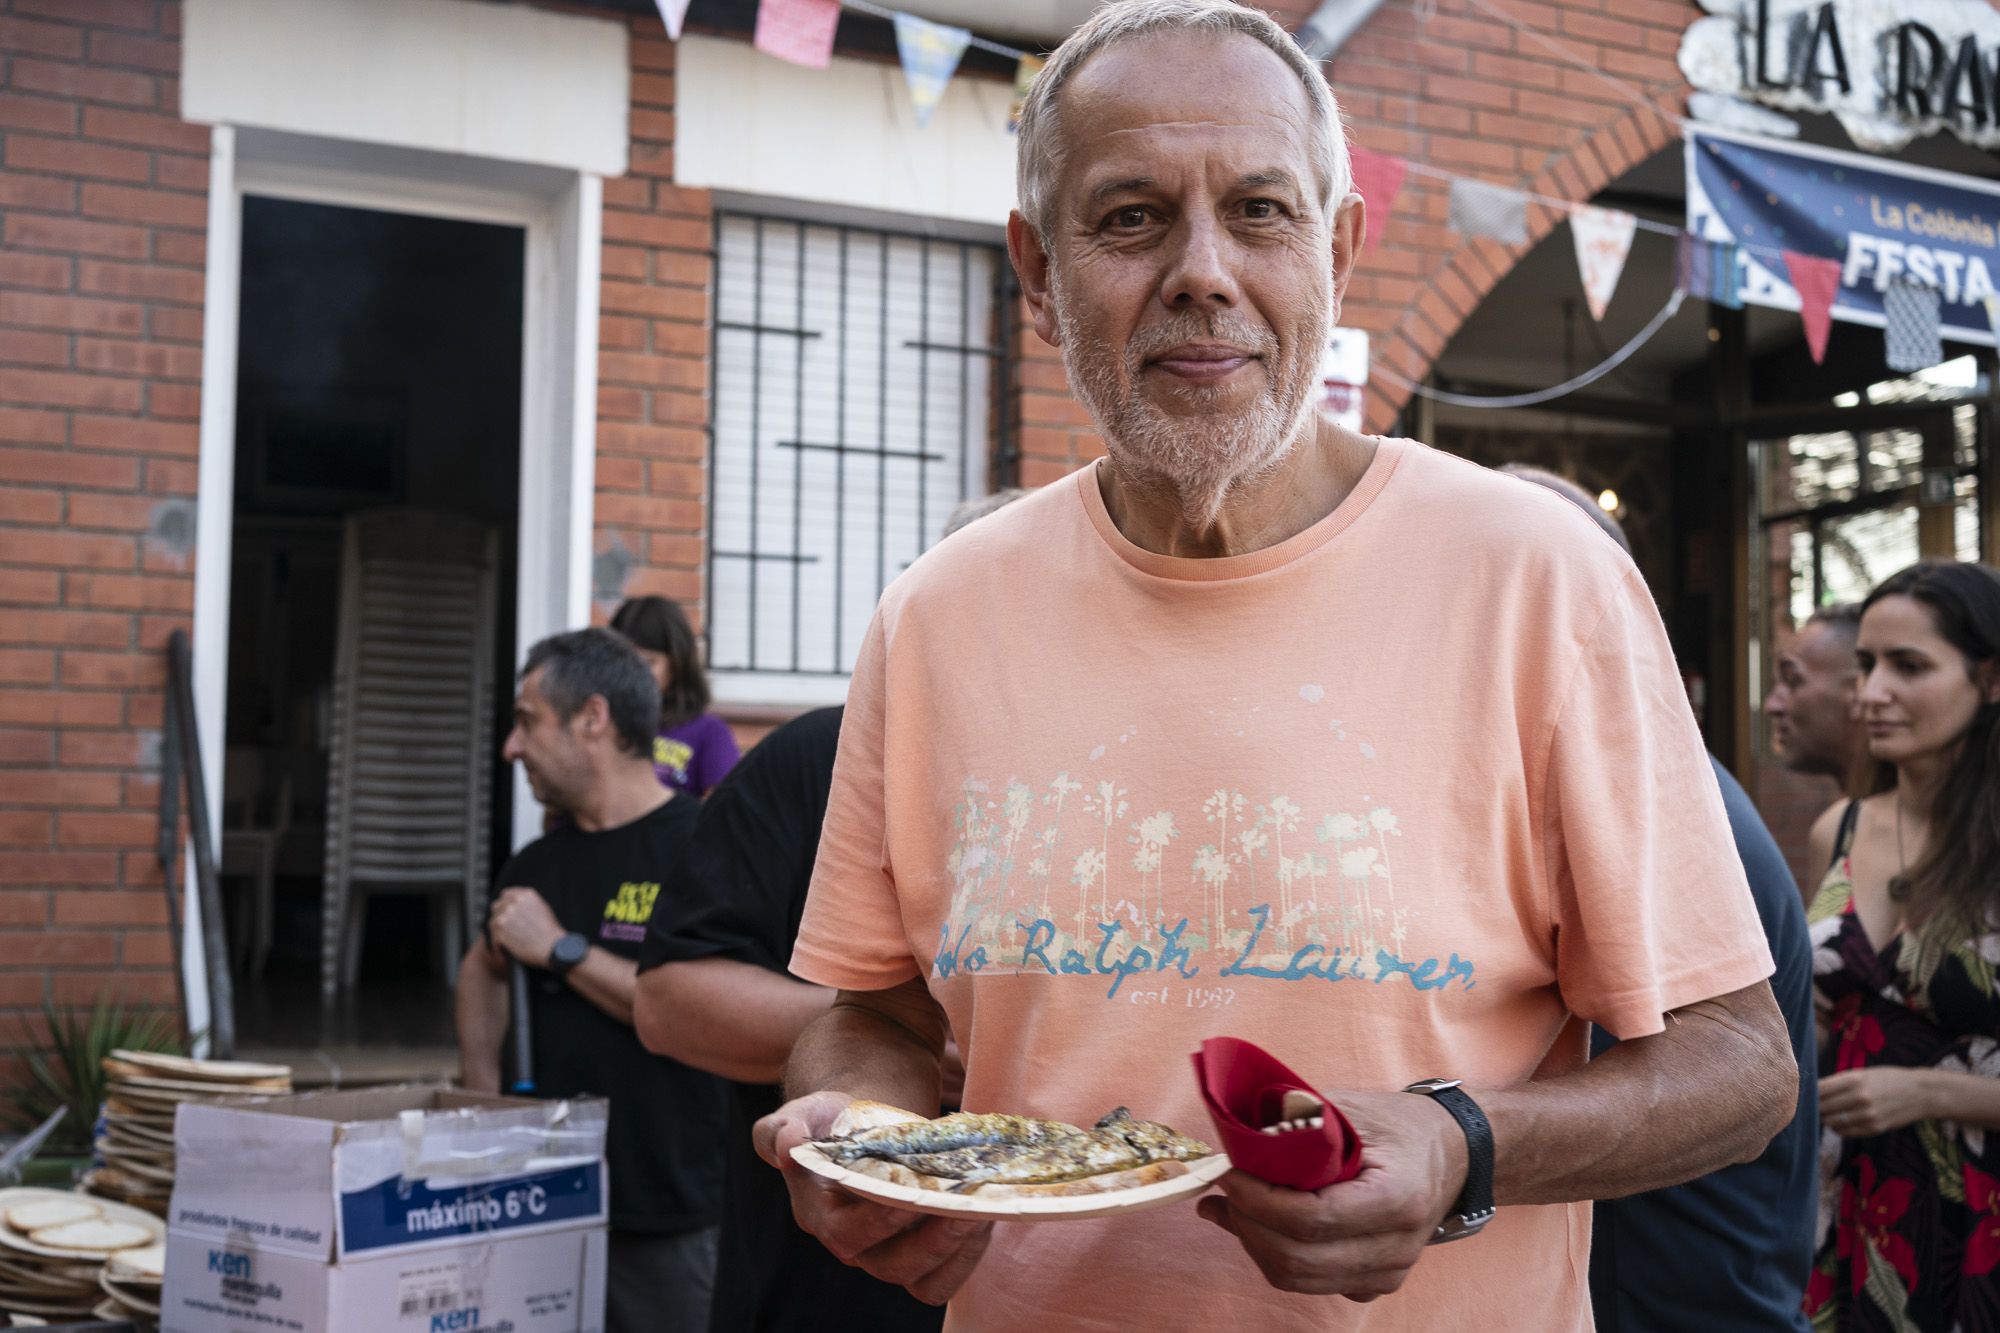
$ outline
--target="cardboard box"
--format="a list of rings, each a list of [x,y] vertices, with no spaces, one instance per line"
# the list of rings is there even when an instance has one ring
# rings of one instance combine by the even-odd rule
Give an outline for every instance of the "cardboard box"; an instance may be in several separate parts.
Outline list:
[[[161,1327],[165,1333],[227,1333],[284,1329],[297,1333],[602,1333],[608,1204],[603,1152],[607,1108],[598,1098],[546,1102],[415,1086],[183,1105],[176,1120],[177,1172],[172,1202]]]

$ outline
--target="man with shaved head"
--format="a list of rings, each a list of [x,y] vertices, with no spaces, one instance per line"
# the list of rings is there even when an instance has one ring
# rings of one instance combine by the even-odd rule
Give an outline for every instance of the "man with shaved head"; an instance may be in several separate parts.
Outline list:
[[[1010,250],[1037,333],[1058,349],[1109,455],[944,541],[886,591],[854,670],[824,832],[791,969],[839,994],[793,1049],[785,1105],[757,1125],[759,1152],[786,1172],[796,1218],[837,1256],[949,1308],[948,1327],[969,1329],[1587,1330],[1589,1200],[1666,1185],[1757,1154],[1791,1114],[1798,1076],[1767,978],[1773,968],[1654,606],[1631,562],[1564,501],[1413,443],[1358,435],[1311,413],[1318,365],[1364,234],[1337,109],[1319,70],[1270,19],[1221,0],[1124,0],[1101,7],[1049,60],[1024,106]],[[946,1220],[869,1203],[800,1170],[789,1156],[860,1098],[934,1115],[946,1029],[964,1049],[964,1108],[1089,1124],[1116,1106],[1200,1135],[1208,1121],[1187,1057],[1209,1036],[1260,1044],[1341,1105],[1364,1144],[1359,1175],[1309,1193],[1232,1170],[1200,1204],[1049,1225]],[[1586,1064],[1589,1022],[1624,1040]]]

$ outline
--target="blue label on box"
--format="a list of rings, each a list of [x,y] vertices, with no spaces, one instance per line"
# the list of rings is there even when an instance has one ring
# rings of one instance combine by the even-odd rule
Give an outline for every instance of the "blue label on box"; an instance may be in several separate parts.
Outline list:
[[[600,1216],[604,1207],[601,1164],[593,1163],[549,1172],[440,1189],[394,1177],[367,1189],[341,1194],[342,1250],[348,1254],[481,1233],[494,1233]]]

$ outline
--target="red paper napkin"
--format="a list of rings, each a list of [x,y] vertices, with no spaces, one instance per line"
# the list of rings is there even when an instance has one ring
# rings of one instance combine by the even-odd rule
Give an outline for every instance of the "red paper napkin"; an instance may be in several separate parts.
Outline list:
[[[1345,1116],[1305,1081],[1260,1047],[1237,1038],[1209,1038],[1192,1058],[1201,1092],[1224,1150],[1233,1166],[1272,1184],[1310,1191],[1354,1177],[1360,1170],[1362,1144]],[[1304,1092],[1323,1104],[1322,1126],[1268,1134],[1262,1130],[1283,1120],[1282,1103],[1287,1092]]]

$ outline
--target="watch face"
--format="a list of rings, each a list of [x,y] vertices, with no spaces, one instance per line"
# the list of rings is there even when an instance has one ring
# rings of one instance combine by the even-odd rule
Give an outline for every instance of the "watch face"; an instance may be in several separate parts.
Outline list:
[[[589,951],[589,940],[581,934],[571,933],[562,937],[553,948],[552,955],[555,960],[565,966],[574,966],[582,961]]]

